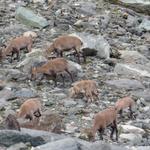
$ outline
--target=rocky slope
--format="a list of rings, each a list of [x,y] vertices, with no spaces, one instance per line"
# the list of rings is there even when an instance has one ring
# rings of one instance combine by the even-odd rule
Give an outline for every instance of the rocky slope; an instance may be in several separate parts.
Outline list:
[[[104,142],[120,145],[130,149],[134,146],[138,149],[148,149],[150,144],[150,119],[149,115],[150,111],[150,31],[149,27],[150,23],[149,16],[138,13],[130,9],[101,0],[52,0],[47,4],[43,1],[38,2],[34,0],[33,3],[29,1],[18,1],[14,2],[10,0],[6,1],[0,0],[0,43],[2,48],[12,38],[21,35],[27,31],[33,31],[37,33],[33,46],[33,52],[26,54],[22,51],[20,63],[14,60],[12,64],[9,61],[9,57],[3,61],[3,64],[0,68],[0,123],[10,113],[15,114],[17,110],[24,100],[28,98],[37,96],[41,97],[44,106],[43,113],[54,116],[52,120],[50,131],[53,131],[53,127],[57,124],[63,128],[64,135],[57,135],[58,139],[51,135],[52,140],[44,140],[41,135],[37,135],[37,141],[31,135],[29,139],[22,133],[6,131],[0,131],[2,135],[8,135],[0,141],[3,148],[11,146],[10,149],[16,149],[17,144],[21,142],[21,146],[26,147],[26,149],[49,142],[47,146],[42,146],[36,149],[47,149],[51,146],[55,147],[60,142],[61,147],[67,142],[63,141],[61,136],[64,136],[69,144],[64,146],[64,149],[73,150],[91,148],[91,143],[85,144],[76,139],[67,139],[66,136],[87,138],[81,135],[82,129],[91,127],[94,114],[115,103],[118,98],[130,95],[135,99],[137,105],[134,111],[135,120],[129,120],[127,109],[124,113],[124,118],[118,118],[119,138],[119,142],[114,142],[109,139],[109,129],[105,130]],[[92,79],[97,81],[100,92],[99,98],[96,102],[87,104],[84,98],[73,99],[69,98],[68,90],[71,86],[71,81],[67,78],[65,88],[62,87],[61,77],[57,88],[53,86],[52,80],[43,80],[39,84],[38,79],[36,82],[30,81],[30,66],[35,62],[46,61],[42,52],[53,39],[63,34],[71,34],[78,35],[83,41],[85,48],[89,48],[97,50],[97,55],[93,57],[87,57],[87,63],[80,66],[75,64],[72,70],[76,76],[74,78],[75,80],[86,79]],[[23,24],[22,20],[17,18],[17,9],[21,6],[25,6],[31,9],[35,14],[39,14],[44,17],[49,25],[44,28],[39,26]],[[102,149],[120,149],[122,148],[109,145],[101,144],[105,147]],[[77,61],[72,57],[66,57],[68,60]],[[9,143],[5,144],[6,139],[12,139]],[[34,129],[29,132],[34,134]],[[100,141],[97,136],[95,141]],[[52,142],[59,139],[58,143]],[[26,13],[22,10],[22,14]],[[96,144],[92,149],[96,148]]]

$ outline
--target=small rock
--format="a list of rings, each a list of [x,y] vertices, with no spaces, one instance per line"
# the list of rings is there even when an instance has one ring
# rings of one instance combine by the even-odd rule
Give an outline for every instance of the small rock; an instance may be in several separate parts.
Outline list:
[[[121,129],[122,132],[125,133],[129,133],[140,134],[142,135],[146,132],[142,129],[131,125],[120,125]]]
[[[14,93],[17,98],[30,98],[38,96],[37,95],[37,93],[32,91],[31,89],[23,88],[21,90],[17,91]]]
[[[133,143],[131,144],[137,144],[142,141],[142,135],[141,134],[137,134],[129,133],[127,134],[120,134],[119,138],[120,138],[121,141],[124,141],[129,142],[129,141]]]
[[[74,107],[77,103],[78,102],[68,99],[64,101],[64,106],[67,107]]]
[[[150,32],[150,20],[146,19],[143,19],[142,23],[137,27],[140,29],[148,32],[149,30]]]
[[[24,31],[23,36],[29,37],[30,36],[34,38],[38,37],[37,36],[37,33],[36,33],[32,31],[28,31],[26,32],[25,33]]]
[[[6,150],[19,150],[28,149],[26,145],[23,143],[18,143],[16,144],[11,146]]]

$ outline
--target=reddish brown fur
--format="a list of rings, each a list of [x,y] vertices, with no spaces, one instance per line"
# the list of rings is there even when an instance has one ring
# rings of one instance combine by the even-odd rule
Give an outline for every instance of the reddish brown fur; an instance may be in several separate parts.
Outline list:
[[[130,117],[132,117],[133,111],[132,113],[132,108],[135,104],[135,101],[130,97],[125,97],[121,99],[120,99],[115,103],[115,107],[116,107],[118,112],[122,115],[122,110],[128,107],[129,107],[130,111]]]
[[[9,114],[6,119],[5,122],[6,128],[12,130],[16,130],[21,131],[19,122],[18,122],[16,117],[14,115],[10,114]]]
[[[118,133],[116,121],[117,119],[117,111],[115,107],[110,107],[96,114],[94,118],[94,121],[92,129],[93,137],[94,138],[97,131],[97,129],[100,133],[101,140],[102,139],[103,139],[102,135],[104,131],[104,130],[107,126],[111,125],[112,129],[111,136],[110,134],[111,140],[115,129],[116,131],[116,140],[118,140]]]
[[[48,75],[53,76],[55,80],[55,87],[57,84],[56,80],[57,74],[61,74],[61,75],[63,79],[63,86],[64,84],[64,76],[62,74],[63,72],[67,72],[71,77],[72,82],[73,80],[72,75],[69,71],[68,64],[67,60],[63,58],[56,58],[52,60],[50,60],[41,66],[36,67],[32,67],[31,72],[31,77],[32,79],[36,77],[34,76],[38,73],[42,73]]]
[[[41,109],[41,104],[39,99],[37,98],[33,98],[26,100],[21,106],[17,115],[18,118],[30,119],[31,120],[35,118],[36,116],[37,118],[41,116],[41,111],[40,113]]]
[[[92,101],[91,102],[95,100],[93,99],[98,97],[98,91],[97,86],[95,81],[91,80],[80,80],[82,81],[78,81],[74,83],[72,88],[70,88],[70,96],[73,97],[81,93],[85,93],[84,94],[88,101]]]
[[[25,48],[29,51],[27,52],[31,52],[32,42],[33,44],[32,39],[31,37],[19,36],[21,37],[16,37],[15,39],[11,40],[11,41],[7,47],[2,51],[2,57],[5,58],[6,56],[11,54],[11,57],[13,57],[13,56],[16,52],[17,55],[18,62],[19,60],[19,54],[21,49]],[[12,58],[11,58],[11,59],[12,62]]]
[[[78,61],[80,64],[80,54],[81,50],[80,50],[83,44],[81,40],[78,38],[74,36],[69,36],[65,35],[67,36],[61,36],[56,39],[50,46],[46,52],[47,54],[52,52],[56,52],[57,53],[57,57],[61,56],[62,58],[63,56],[63,52],[66,51],[75,50],[76,53],[78,57]],[[84,59],[85,61],[85,56]]]

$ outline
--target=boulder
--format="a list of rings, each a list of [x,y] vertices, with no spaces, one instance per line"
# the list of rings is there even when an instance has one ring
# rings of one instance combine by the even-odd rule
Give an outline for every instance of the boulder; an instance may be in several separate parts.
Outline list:
[[[140,12],[150,15],[150,8],[149,10],[150,6],[150,1],[148,0],[108,0],[111,2],[119,4],[132,9],[138,12]]]
[[[83,32],[84,33],[74,33],[70,35],[76,36],[81,39],[82,43],[83,41],[83,47],[81,48],[86,49],[86,48],[88,49],[92,49],[97,51],[97,56],[101,58],[107,59],[110,58],[110,46],[108,42],[107,43],[107,39],[106,41],[103,36],[99,35],[96,35]]]
[[[139,29],[143,31],[150,31],[150,20],[146,19],[143,19],[142,23],[138,26]]]
[[[121,129],[122,132],[125,133],[129,133],[140,134],[142,135],[146,132],[142,129],[131,125],[120,125]]]
[[[5,146],[8,147],[17,143],[23,142],[24,143],[28,142],[31,143],[32,146],[37,146],[43,144],[45,144],[45,141],[39,136],[34,136],[34,137],[28,134],[25,134],[18,131],[8,130],[0,130],[0,144],[1,146]]]
[[[44,55],[43,51],[40,49],[33,49],[32,52],[31,52],[27,54],[26,53],[26,58],[21,62],[18,63],[16,67],[17,68],[22,69],[22,71],[26,73],[30,73],[31,69],[31,68],[33,65],[33,64],[42,62],[46,62],[48,60],[42,55]]]
[[[127,79],[121,79],[117,80],[110,80],[106,81],[106,85],[107,84],[114,87],[118,88],[122,88],[127,90],[131,90],[144,89],[144,87],[140,81]]]
[[[24,24],[28,25],[32,27],[35,27],[40,28],[40,29],[45,27],[49,25],[48,21],[44,18],[35,14],[33,11],[27,8],[23,7],[18,7],[16,11],[16,18],[21,22]]]
[[[125,64],[120,63],[116,64],[116,65],[114,69],[114,73],[115,72],[120,75],[129,76],[137,76],[150,77],[150,71],[149,64],[142,65],[140,64]]]
[[[74,139],[70,138],[66,138],[64,139],[48,143],[45,144],[32,149],[33,150],[79,150],[79,145],[78,144]]]

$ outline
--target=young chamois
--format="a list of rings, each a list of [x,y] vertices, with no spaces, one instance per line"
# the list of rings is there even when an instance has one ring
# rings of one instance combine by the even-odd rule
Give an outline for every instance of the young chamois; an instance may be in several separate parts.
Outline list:
[[[37,98],[32,98],[27,100],[20,106],[19,113],[18,111],[17,116],[18,118],[29,119],[30,121],[34,119],[35,117],[38,118],[41,116],[41,103],[39,99]]]
[[[63,57],[63,52],[66,51],[74,50],[78,58],[78,62],[80,63],[80,58],[81,48],[83,44],[81,40],[78,38],[74,36],[70,36],[66,35],[67,36],[61,36],[56,39],[50,46],[46,51],[46,55],[52,52],[55,52],[57,55],[57,57]],[[84,61],[86,61],[86,59],[84,55],[83,58],[84,56]]]
[[[130,113],[130,118],[134,117],[133,116],[133,113],[132,108],[135,104],[135,101],[130,97],[125,97],[121,99],[119,99],[115,104],[115,108],[116,106],[117,110],[121,116],[122,119],[123,116],[122,115],[123,109],[127,108],[128,107],[129,107]]]
[[[10,114],[6,117],[5,122],[6,129],[15,130],[21,131],[19,122],[18,122],[16,117],[14,115]]]
[[[111,126],[112,130],[110,136],[111,140],[113,137],[114,131],[116,131],[116,140],[118,140],[118,136],[117,121],[117,111],[115,107],[113,106],[110,107],[96,114],[94,118],[93,126],[91,130],[92,130],[93,140],[95,137],[95,135],[97,131],[99,131],[99,135],[101,139],[102,140],[103,140],[103,136],[104,130],[107,126]]]
[[[85,97],[86,97],[88,102],[91,102],[89,101],[93,102],[96,97],[97,99],[98,95],[98,91],[97,86],[95,81],[91,80],[80,80],[82,81],[78,81],[74,83],[73,82],[73,87],[71,87],[69,91],[70,91],[70,96],[72,97],[76,96],[81,93],[83,93]]]
[[[3,48],[2,54],[2,58],[5,58],[6,56],[11,54],[11,63],[12,61],[13,56],[16,52],[17,56],[16,58],[19,62],[20,58],[20,55],[19,57],[20,53],[20,50],[25,48],[29,51],[27,52],[31,52],[31,48],[33,43],[32,40],[33,39],[29,36],[30,37],[21,36],[19,37],[17,37],[11,40],[7,47],[4,49]]]
[[[54,78],[55,86],[57,86],[57,82],[56,79],[58,74],[60,74],[63,80],[63,87],[65,83],[64,82],[64,77],[63,73],[66,72],[70,75],[72,81],[73,83],[73,78],[71,72],[70,74],[68,62],[66,59],[62,58],[56,58],[51,60],[50,60],[42,65],[40,66],[33,66],[31,69],[31,78],[32,80],[35,79],[36,74],[39,73],[43,73],[43,74],[52,76]]]

